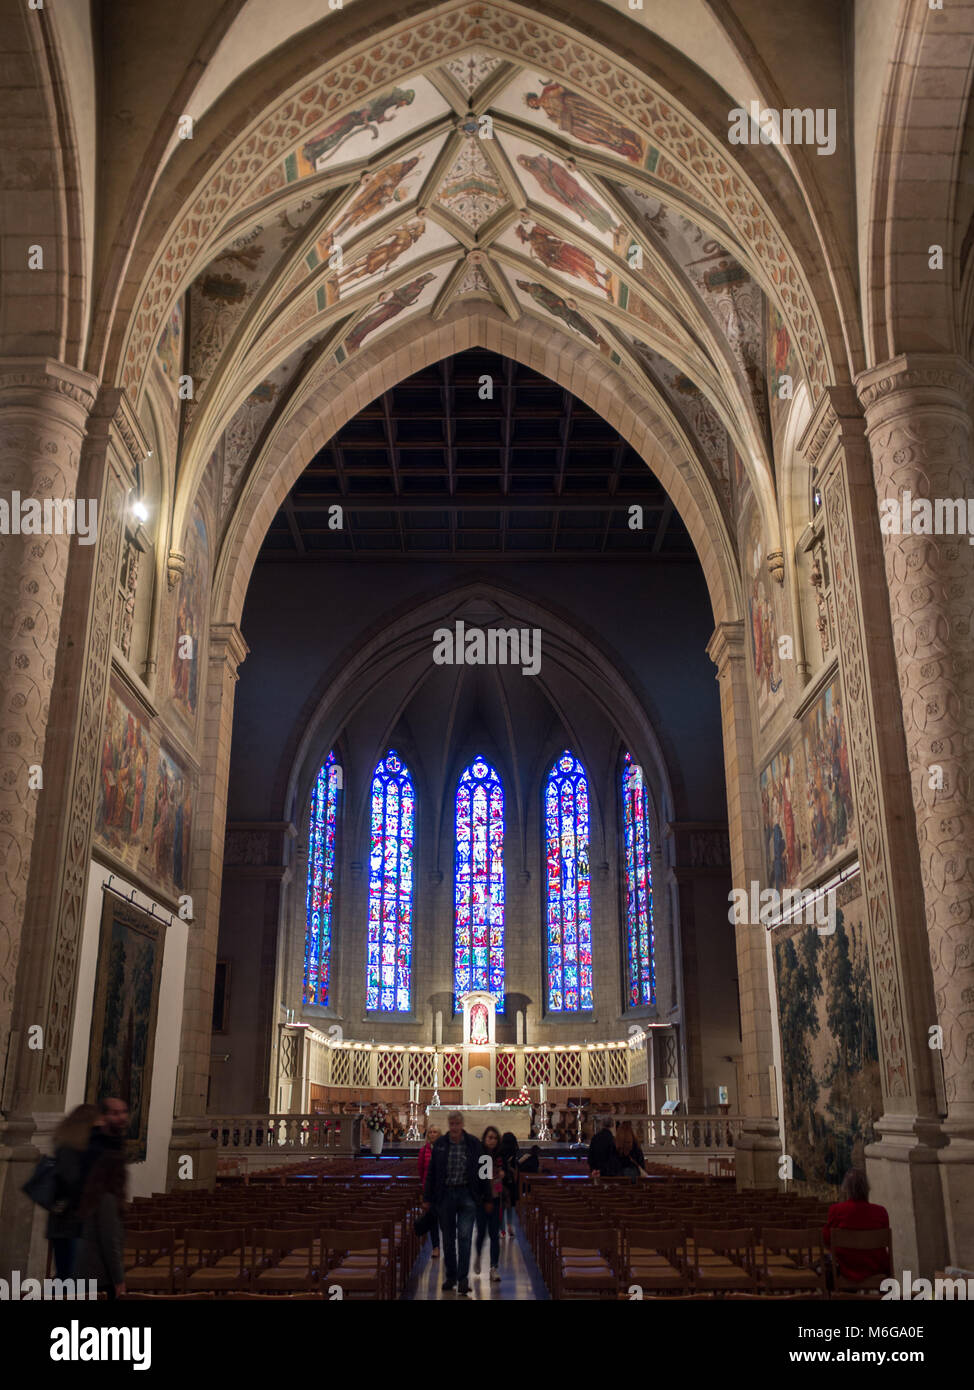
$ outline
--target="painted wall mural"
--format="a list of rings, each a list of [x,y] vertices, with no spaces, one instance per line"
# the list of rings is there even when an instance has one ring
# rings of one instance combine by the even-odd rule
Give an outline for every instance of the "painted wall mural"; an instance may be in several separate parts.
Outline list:
[[[195,723],[200,693],[200,674],[202,670],[201,647],[206,637],[206,606],[208,601],[210,576],[208,539],[205,523],[197,506],[194,510],[187,532],[185,547],[185,565],[176,594],[171,663],[171,690],[173,702],[178,712],[191,723]]]
[[[99,794],[94,824],[94,840],[129,867],[136,867],[141,853],[150,760],[150,739],[148,725],[132,710],[117,686],[113,684],[108,695],[101,757]]]
[[[767,567],[762,523],[758,509],[753,506],[746,524],[743,556],[745,571],[745,584],[748,602],[748,630],[750,661],[757,694],[759,715],[763,723],[779,705],[784,695],[784,682],[778,644],[777,597],[774,584]]]
[[[786,748],[775,755],[762,773],[760,779],[767,885],[779,891],[797,884],[802,867],[803,857],[800,795],[801,787],[794,784],[797,770],[792,750]]]
[[[151,833],[148,855],[153,878],[162,888],[180,892],[186,887],[189,873],[193,811],[193,781],[172,754],[160,747],[158,754]]]
[[[802,721],[802,735],[806,772],[806,788],[810,855],[816,867],[824,866],[852,842],[855,817],[840,685],[837,677],[823,692],[807,712]]]
[[[772,434],[776,444],[783,430],[789,413],[794,392],[802,379],[800,360],[793,344],[789,331],[777,309],[768,301],[766,305],[766,332],[767,376]],[[792,385],[792,397],[781,397],[781,379],[789,375]]]
[[[875,1139],[874,1126],[882,1111],[882,1094],[864,904],[858,878],[840,892],[835,933],[821,936],[816,927],[796,924],[773,930],[772,945],[782,1056],[783,1113],[786,1149],[794,1163],[794,1177],[808,1192],[830,1197],[850,1166],[863,1161],[863,1147]]]

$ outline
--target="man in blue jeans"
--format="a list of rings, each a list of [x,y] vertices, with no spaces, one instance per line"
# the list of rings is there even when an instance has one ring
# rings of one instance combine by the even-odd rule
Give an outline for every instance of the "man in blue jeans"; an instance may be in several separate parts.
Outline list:
[[[448,1118],[448,1133],[440,1137],[433,1146],[424,1187],[424,1210],[435,1207],[439,1217],[445,1265],[444,1293],[456,1290],[461,1297],[470,1294],[468,1276],[473,1229],[478,1205],[483,1204],[486,1213],[492,1212],[492,1206],[487,1166],[480,1161],[484,1151],[479,1141],[463,1129],[463,1117],[455,1111]]]

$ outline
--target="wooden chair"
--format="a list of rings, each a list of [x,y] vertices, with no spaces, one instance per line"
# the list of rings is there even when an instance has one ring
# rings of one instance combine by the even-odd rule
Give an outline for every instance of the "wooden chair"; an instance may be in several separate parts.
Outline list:
[[[689,1292],[690,1278],[686,1255],[686,1241],[683,1233],[679,1227],[656,1228],[634,1227],[623,1230],[624,1250],[623,1278],[627,1286],[639,1285],[645,1293],[672,1290]]]
[[[754,1252],[754,1236],[752,1228],[718,1229],[711,1227],[694,1227],[692,1233],[692,1284],[698,1292],[734,1291],[743,1292],[755,1292],[757,1285]]]
[[[618,1298],[619,1280],[615,1260],[615,1233],[606,1234],[603,1227],[601,1231],[578,1226],[562,1226],[558,1233],[558,1247],[554,1267],[553,1294],[556,1299],[575,1297],[599,1297]]]
[[[384,1299],[388,1283],[388,1270],[383,1259],[383,1235],[381,1229],[326,1229],[322,1231],[321,1292],[327,1300],[331,1286],[341,1286],[344,1297],[349,1294]]]
[[[250,1268],[252,1292],[284,1292],[307,1291],[315,1287],[318,1271],[315,1261],[316,1238],[313,1229],[306,1227],[292,1230],[270,1229],[254,1230],[252,1238],[252,1256]]]
[[[240,1231],[220,1231],[187,1229],[184,1236],[185,1257],[182,1285],[185,1292],[224,1292],[249,1288],[250,1276],[245,1261],[247,1243],[246,1236]]]
[[[125,1263],[124,1280],[127,1289],[136,1292],[174,1293],[176,1277],[175,1253],[176,1241],[172,1229],[126,1231],[125,1238],[126,1258],[130,1252],[133,1257],[131,1263]]]
[[[833,1252],[834,1282],[833,1286],[836,1293],[868,1294],[880,1291],[883,1281],[889,1278],[892,1267],[891,1258],[891,1230],[887,1228],[876,1230],[853,1230],[838,1228],[830,1228],[830,1248]],[[843,1275],[840,1270],[839,1250],[886,1250],[887,1271],[869,1276],[862,1280],[853,1280]]]
[[[781,1228],[766,1226],[761,1230],[762,1264],[762,1285],[770,1293],[814,1291],[823,1299],[827,1293],[824,1256],[820,1231],[813,1228]]]

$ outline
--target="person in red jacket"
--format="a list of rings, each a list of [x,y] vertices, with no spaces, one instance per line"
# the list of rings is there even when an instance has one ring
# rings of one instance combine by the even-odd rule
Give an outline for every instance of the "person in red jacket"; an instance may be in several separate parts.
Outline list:
[[[866,1175],[862,1170],[850,1169],[846,1174],[841,1187],[842,1200],[831,1205],[826,1224],[823,1228],[823,1243],[827,1249],[831,1244],[831,1232],[838,1229],[855,1230],[881,1230],[890,1227],[889,1215],[885,1207],[869,1202],[869,1187]],[[833,1257],[838,1271],[844,1278],[859,1282],[872,1276],[890,1274],[889,1253],[885,1249],[865,1250],[840,1249]]]
[[[435,1126],[431,1126],[427,1131],[425,1143],[418,1153],[418,1169],[421,1188],[425,1188],[426,1177],[431,1159],[432,1147],[436,1140],[440,1137],[441,1131]],[[431,1259],[439,1258],[439,1223],[435,1207],[431,1207],[430,1213],[433,1222],[430,1232],[432,1246]]]

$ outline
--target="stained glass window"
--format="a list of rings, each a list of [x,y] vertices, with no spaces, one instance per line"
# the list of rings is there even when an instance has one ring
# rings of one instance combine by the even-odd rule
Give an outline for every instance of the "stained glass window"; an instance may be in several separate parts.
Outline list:
[[[454,987],[456,997],[470,990],[487,990],[496,997],[498,1012],[503,1010],[504,984],[504,869],[503,865],[504,795],[499,775],[482,757],[476,757],[460,776],[456,798],[455,923]]]
[[[367,964],[367,1009],[386,1011],[409,1011],[411,1000],[413,855],[414,851],[414,790],[410,774],[396,753],[390,750],[376,767],[371,784],[371,835]]]
[[[329,1000],[330,966],[337,810],[342,781],[341,769],[332,750],[319,771],[312,796],[310,820],[308,859],[306,934],[303,999],[305,1004],[327,1005]]]
[[[626,925],[628,956],[628,1006],[653,1004],[655,1000],[655,983],[653,909],[648,800],[642,769],[627,751],[622,774],[622,794],[625,849]]]
[[[544,799],[546,842],[548,1010],[576,1011],[593,1008],[590,871],[589,856],[589,800],[585,769],[567,749],[556,761],[546,781]]]

